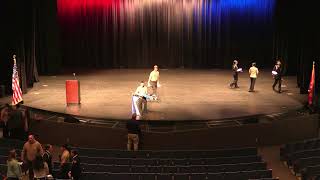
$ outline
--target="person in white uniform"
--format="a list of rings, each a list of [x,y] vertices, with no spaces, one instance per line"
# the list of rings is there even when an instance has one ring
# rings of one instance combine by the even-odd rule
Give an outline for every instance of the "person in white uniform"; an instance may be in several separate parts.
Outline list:
[[[137,88],[132,97],[132,114],[135,114],[140,117],[137,118],[139,118],[143,116],[143,113],[147,111],[147,98],[149,97],[147,93],[147,88],[144,83],[145,82],[141,81],[139,86]]]

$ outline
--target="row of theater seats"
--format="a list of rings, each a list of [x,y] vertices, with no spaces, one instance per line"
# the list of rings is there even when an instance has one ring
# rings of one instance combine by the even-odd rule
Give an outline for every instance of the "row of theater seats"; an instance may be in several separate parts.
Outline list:
[[[83,179],[106,180],[277,180],[270,177],[272,173],[271,170],[262,170],[260,171],[245,171],[239,172],[217,173],[205,173],[183,174],[172,174],[158,173],[160,174],[152,173],[139,173],[135,174],[129,173],[84,173]]]
[[[135,152],[123,150],[96,149],[92,148],[79,148],[75,147],[72,149],[77,149],[81,156],[94,157],[101,157],[108,158],[106,157],[119,158],[175,158],[179,159],[184,158],[206,158],[227,157],[242,156],[253,155],[257,155],[257,148],[253,147],[246,148],[230,149],[205,150],[177,150],[171,151],[173,150],[165,151],[151,151],[143,150]]]
[[[83,170],[83,175],[82,180],[170,180],[240,180],[257,179],[272,180],[272,170],[267,169],[267,165],[257,153],[257,148],[222,149],[218,150],[188,151],[145,151],[131,152],[119,150],[94,149],[80,148],[76,148],[79,153]],[[0,139],[0,173],[6,174],[6,162],[8,150],[12,148],[21,149],[22,143],[18,144],[10,143],[3,143]],[[54,172],[57,172],[59,168],[59,163],[54,161]]]
[[[298,176],[302,176],[301,177],[302,180],[309,180],[320,179],[320,139],[310,139],[302,141],[288,144],[287,144],[280,148],[280,156],[281,160],[285,162],[289,168],[292,168],[293,173]]]
[[[255,155],[250,155],[246,156],[225,157],[209,158],[186,158],[180,159],[174,158],[170,159],[166,158],[115,158],[95,157],[93,157],[81,156],[81,162],[87,164],[93,164],[114,165],[124,165],[141,166],[145,165],[150,166],[171,166],[175,165],[179,166],[200,165],[212,165],[227,164],[248,163],[257,162],[261,162],[262,160],[261,156]]]
[[[85,148],[76,148],[78,151],[81,157],[82,166],[84,171],[83,176],[84,179],[97,179],[140,180],[208,180],[212,179],[217,180],[237,180],[260,179],[272,179],[272,170],[268,170],[266,164],[257,153],[257,148],[222,149],[221,150],[185,151],[144,151],[132,152],[117,150],[91,149]],[[54,167],[58,167],[57,163]]]
[[[232,164],[210,165],[202,165],[180,166],[141,166],[119,165],[112,165],[90,164],[82,164],[83,169],[88,172],[97,172],[120,173],[211,173],[228,172],[258,170],[266,170],[267,166],[265,162],[255,162],[253,163],[246,163]],[[56,163],[56,169],[58,169],[58,163]]]

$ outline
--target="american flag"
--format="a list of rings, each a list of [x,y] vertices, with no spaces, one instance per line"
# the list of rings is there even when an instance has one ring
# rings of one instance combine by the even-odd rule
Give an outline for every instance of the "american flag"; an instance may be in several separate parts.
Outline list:
[[[313,62],[313,64],[311,76],[309,87],[308,94],[308,103],[310,106],[314,104],[315,90],[315,62]]]
[[[17,68],[16,60],[14,59],[13,73],[12,78],[12,86],[13,94],[12,101],[12,105],[15,105],[24,100],[22,98],[22,93],[19,82],[19,78]]]

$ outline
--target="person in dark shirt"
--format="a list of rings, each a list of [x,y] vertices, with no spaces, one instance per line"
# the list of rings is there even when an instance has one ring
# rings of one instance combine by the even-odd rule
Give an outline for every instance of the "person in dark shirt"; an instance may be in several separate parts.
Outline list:
[[[8,124],[9,116],[11,109],[11,108],[9,104],[5,104],[5,105],[0,111],[0,123],[3,129],[3,137],[7,138],[9,137]]]
[[[69,172],[69,176],[72,177],[73,180],[79,180],[81,176],[82,171],[81,166],[80,157],[79,159],[78,152],[76,150],[72,150],[71,152],[72,160],[71,171]]]
[[[44,149],[45,151],[43,155],[43,159],[45,163],[46,162],[48,166],[49,170],[49,172],[52,176],[53,173],[52,168],[52,154],[53,150],[52,145],[48,144],[46,144]]]
[[[234,79],[232,83],[230,84],[230,88],[234,87],[235,88],[239,88],[238,83],[238,62],[239,61],[235,60],[234,59],[232,67],[233,73],[233,79]]]
[[[20,105],[18,104],[14,106],[12,106],[13,109],[9,116],[8,124],[8,128],[11,139],[12,138],[24,140],[24,120],[23,122],[24,118],[23,112],[20,109]]]
[[[275,92],[276,90],[275,88],[277,84],[278,84],[278,91],[276,92],[281,93],[281,89],[282,77],[282,71],[281,62],[278,60],[276,64],[273,69],[274,73],[275,72],[277,73],[273,76],[274,78],[274,83],[272,87]]]
[[[133,146],[133,150],[136,151],[138,150],[139,142],[139,136],[141,133],[140,125],[139,121],[136,120],[136,116],[137,115],[133,114],[131,120],[128,121],[126,125],[128,132],[128,138],[127,149],[128,151],[132,150],[132,144]]]

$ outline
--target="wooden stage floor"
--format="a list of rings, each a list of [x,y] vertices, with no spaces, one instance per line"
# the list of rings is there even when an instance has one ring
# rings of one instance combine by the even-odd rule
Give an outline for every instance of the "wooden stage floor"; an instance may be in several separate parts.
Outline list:
[[[159,89],[160,102],[148,102],[148,112],[144,118],[148,120],[213,120],[255,115],[280,113],[302,107],[302,101],[306,99],[306,95],[300,95],[299,90],[296,86],[296,77],[284,77],[283,88],[284,92],[280,94],[274,92],[271,87],[273,82],[271,71],[262,71],[259,76],[256,83],[256,92],[252,93],[248,93],[249,80],[247,72],[240,74],[239,83],[240,89],[230,89],[229,84],[232,80],[232,72],[227,70],[197,70],[175,69],[164,70],[160,70],[161,77],[160,81],[162,86]],[[73,106],[67,107],[65,101],[65,80],[69,79],[73,79],[72,72],[68,75],[48,76],[41,76],[39,81],[24,97],[24,105],[50,111],[70,114],[92,118],[123,120],[130,118],[131,114],[131,95],[135,90],[141,80],[147,81],[150,69],[113,69],[111,70],[93,70],[78,73],[77,77],[81,82],[81,106],[77,107]],[[8,98],[2,98],[0,101],[8,101]]]

